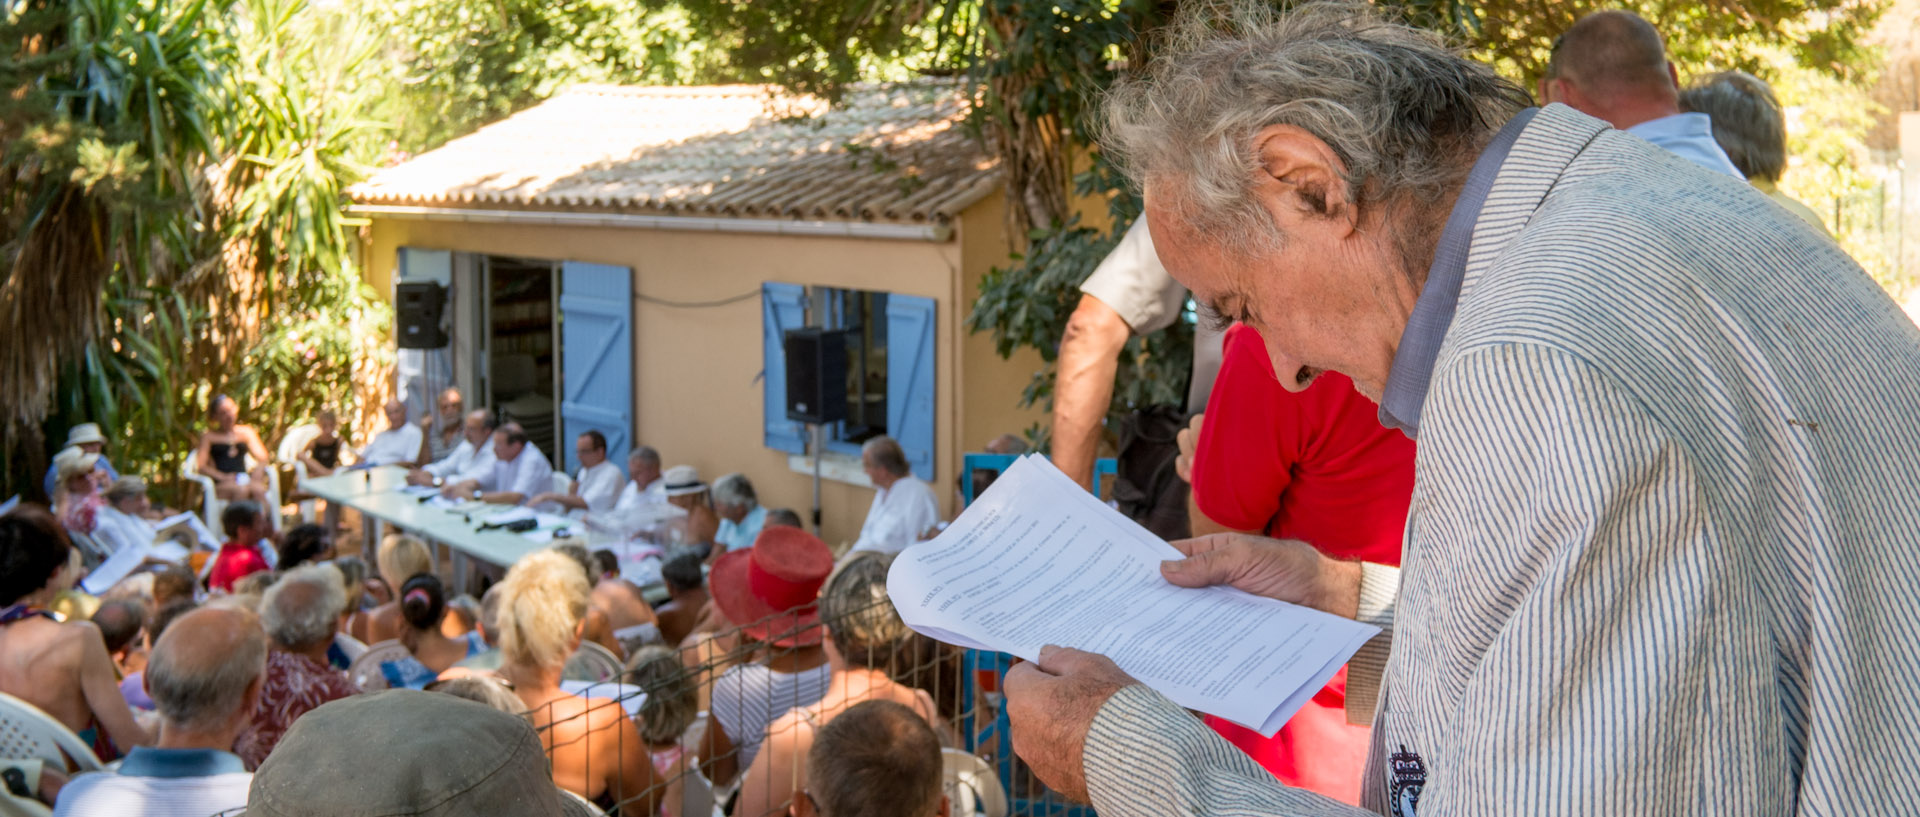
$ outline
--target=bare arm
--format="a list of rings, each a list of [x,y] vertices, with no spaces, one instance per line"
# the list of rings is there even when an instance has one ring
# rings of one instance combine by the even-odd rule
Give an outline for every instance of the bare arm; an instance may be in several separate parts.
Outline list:
[[[223,482],[230,479],[230,475],[220,471],[213,466],[210,452],[211,448],[210,435],[202,434],[194,454],[197,472],[218,482]]]
[[[153,744],[153,737],[135,721],[131,711],[115,680],[113,663],[98,629],[88,621],[74,624],[80,631],[81,651],[80,661],[82,693],[91,712],[116,745],[124,750],[137,746],[147,746]]]
[[[249,426],[241,426],[240,435],[247,446],[250,454],[256,464],[256,470],[263,470],[270,461],[268,451],[256,430]]]
[[[1058,356],[1051,438],[1053,464],[1084,487],[1091,488],[1093,467],[1103,421],[1111,403],[1118,358],[1132,330],[1114,309],[1091,295],[1083,295],[1063,334]]]
[[[803,720],[790,713],[776,720],[768,729],[768,736],[743,779],[733,817],[769,817],[783,813],[794,792],[805,788],[807,784],[805,768],[802,762],[811,746],[814,731]]]
[[[621,813],[633,815],[657,815],[662,782],[653,767],[650,755],[634,724],[613,700],[589,699],[588,706],[597,708],[612,707],[616,713],[608,717],[608,725],[598,730],[606,744],[599,757],[614,759],[606,767],[607,776],[605,782],[608,791],[621,806]]]
[[[711,718],[702,739],[699,755],[709,779],[715,786],[724,786],[733,781],[739,772],[737,750],[719,718]]]

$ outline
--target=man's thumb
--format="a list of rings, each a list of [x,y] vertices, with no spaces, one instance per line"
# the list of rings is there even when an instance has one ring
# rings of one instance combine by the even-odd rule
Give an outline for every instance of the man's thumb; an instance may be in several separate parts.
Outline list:
[[[1198,588],[1227,583],[1230,570],[1220,550],[1199,553],[1182,560],[1169,560],[1161,562],[1161,573],[1168,582],[1177,586]]]

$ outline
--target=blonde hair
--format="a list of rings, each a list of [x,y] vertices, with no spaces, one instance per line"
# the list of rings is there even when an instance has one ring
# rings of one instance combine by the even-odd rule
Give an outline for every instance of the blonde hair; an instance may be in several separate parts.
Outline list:
[[[499,627],[498,642],[507,661],[536,668],[550,668],[564,665],[573,646],[578,626],[588,612],[591,588],[577,563],[563,554],[550,550],[529,554],[514,565],[494,590],[499,596],[496,616]]]
[[[413,537],[396,534],[391,534],[384,539],[379,547],[376,559],[377,568],[381,577],[396,594],[401,586],[414,575],[432,572],[431,554],[423,542]]]

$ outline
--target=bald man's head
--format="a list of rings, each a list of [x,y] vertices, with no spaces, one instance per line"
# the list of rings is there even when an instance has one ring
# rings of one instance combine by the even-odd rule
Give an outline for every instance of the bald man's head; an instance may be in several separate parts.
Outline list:
[[[1632,12],[1611,9],[1584,16],[1557,39],[1540,89],[1544,102],[1561,102],[1623,128],[1679,111],[1676,73],[1666,54],[1660,33],[1648,22]]]
[[[208,730],[244,723],[251,710],[264,671],[268,642],[257,616],[241,608],[200,608],[171,622],[154,646],[144,675],[148,693],[166,722],[178,729]]]

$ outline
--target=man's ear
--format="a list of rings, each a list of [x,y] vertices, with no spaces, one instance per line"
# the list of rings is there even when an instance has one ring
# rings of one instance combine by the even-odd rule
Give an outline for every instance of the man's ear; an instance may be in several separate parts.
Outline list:
[[[1306,130],[1292,125],[1274,124],[1257,131],[1254,140],[1262,178],[1255,181],[1256,193],[1276,215],[1288,211],[1342,221],[1357,228],[1357,218],[1343,163],[1330,145]]]
[[[1667,62],[1667,72],[1670,80],[1674,88],[1678,89],[1682,87],[1679,82],[1677,69],[1677,65],[1671,61]]]
[[[795,789],[788,805],[788,816],[793,817],[818,817],[811,799],[805,789]]]

